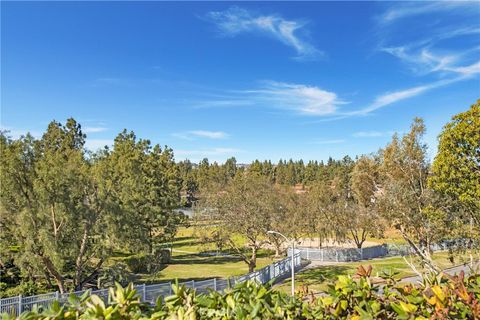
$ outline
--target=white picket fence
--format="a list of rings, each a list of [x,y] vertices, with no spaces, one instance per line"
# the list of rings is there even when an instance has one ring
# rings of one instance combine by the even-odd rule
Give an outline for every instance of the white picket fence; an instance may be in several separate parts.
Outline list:
[[[238,277],[234,277],[226,279],[220,278],[215,278],[199,281],[192,280],[178,283],[189,288],[193,288],[200,293],[207,293],[210,289],[216,291],[222,291],[229,287],[241,282],[249,280],[255,280],[260,283],[264,284],[273,279],[280,277],[289,273],[291,269],[291,257],[286,258],[275,262],[263,268],[248,274]],[[65,302],[72,293],[68,293],[61,294],[57,292],[25,297],[18,296],[0,299],[0,314],[6,313],[12,315],[17,316],[26,311],[32,310],[34,306],[47,308],[53,301]],[[172,294],[172,282],[148,285],[136,285],[135,288],[140,296],[142,302],[153,303],[161,296],[168,296]],[[108,296],[108,289],[103,289],[99,290],[88,290],[89,294],[94,294],[102,298],[107,302]],[[294,266],[298,268],[301,264],[301,258],[300,253],[295,253]],[[87,291],[72,292],[79,297]]]

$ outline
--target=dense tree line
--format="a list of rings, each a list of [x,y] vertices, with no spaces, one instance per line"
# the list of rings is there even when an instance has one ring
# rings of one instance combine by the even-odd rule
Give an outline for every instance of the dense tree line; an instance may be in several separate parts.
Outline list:
[[[310,161],[306,164],[301,160],[295,161],[291,159],[287,161],[281,159],[276,165],[269,160],[262,161],[256,160],[249,164],[238,164],[234,157],[227,159],[223,165],[216,162],[210,163],[206,158],[197,164],[193,163],[189,160],[180,161],[178,164],[183,183],[183,189],[188,198],[188,205],[191,205],[191,201],[195,198],[195,194],[202,189],[206,189],[218,186],[225,186],[229,180],[239,173],[248,172],[266,177],[272,183],[291,186],[300,185],[310,185],[320,181],[325,182],[331,180],[337,173],[350,167],[354,162],[349,156],[345,156],[342,160],[335,160],[330,157],[326,163],[322,161]]]
[[[43,278],[49,283],[53,280],[61,292],[71,288],[82,289],[84,285],[97,277],[105,261],[114,250],[128,250],[152,254],[159,243],[172,239],[183,216],[173,211],[180,203],[180,177],[170,149],[151,145],[148,140],[137,139],[133,133],[124,131],[117,136],[111,150],[107,148],[95,154],[87,153],[84,147],[85,137],[79,124],[70,118],[65,125],[53,121],[40,139],[35,139],[29,135],[13,140],[3,133],[0,137],[1,198],[1,263],[3,268],[13,256],[15,265],[19,267],[26,278],[34,279]],[[11,250],[19,251],[12,255]]]

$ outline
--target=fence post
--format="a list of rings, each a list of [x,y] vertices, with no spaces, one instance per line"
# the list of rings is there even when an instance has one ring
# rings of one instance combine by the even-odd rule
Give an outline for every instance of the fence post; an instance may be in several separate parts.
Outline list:
[[[59,291],[56,291],[55,294],[55,298],[58,302],[60,300],[59,297]]]
[[[308,261],[309,259],[309,249],[307,246],[306,250],[307,252],[307,256],[306,257]]]
[[[320,249],[321,255],[321,260],[323,263],[324,259],[323,249]]]
[[[195,281],[194,280],[190,281],[192,282],[192,288],[195,289]]]
[[[169,285],[169,295],[172,295],[172,282],[170,282]]]
[[[146,286],[144,283],[142,286],[142,302],[146,302]]]
[[[214,291],[218,291],[217,290],[216,278],[213,278],[213,281]]]
[[[361,258],[362,261],[364,259],[363,248],[360,248]]]
[[[338,251],[335,251],[336,255],[336,262],[338,262]]]
[[[20,315],[22,312],[22,296],[21,293],[18,297],[18,317],[20,317]]]

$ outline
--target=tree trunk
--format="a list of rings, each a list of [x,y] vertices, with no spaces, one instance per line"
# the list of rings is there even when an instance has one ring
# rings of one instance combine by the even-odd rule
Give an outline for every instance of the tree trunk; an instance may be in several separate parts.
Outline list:
[[[48,272],[48,270],[44,269],[44,275],[47,282],[47,288],[50,289],[54,286],[53,285],[51,281],[50,276]]]
[[[50,206],[51,212],[52,226],[53,228],[55,243],[57,243],[58,233],[58,228],[57,226],[55,212],[54,206],[53,204]]]
[[[356,230],[351,230],[352,237],[354,238],[354,241],[358,249],[361,249],[366,239],[367,233],[363,229],[362,232],[361,237],[359,237]]]
[[[256,263],[257,252],[257,248],[256,247],[252,247],[252,254],[250,260],[248,264],[249,269],[249,273],[255,271]]]
[[[280,255],[280,247],[281,246],[277,245],[275,247],[275,256],[277,259]]]
[[[91,274],[84,278],[80,283],[77,289],[75,290],[82,290],[84,285],[91,281],[92,281],[99,275],[99,271],[102,265],[103,265],[104,259],[102,259],[104,258],[100,259],[96,266],[95,265],[94,269]]]
[[[76,261],[76,267],[75,274],[74,285],[76,288],[80,285],[82,276],[84,263],[83,262],[83,258],[86,251],[88,236],[88,232],[89,226],[85,225],[83,232],[80,248]]]
[[[49,258],[42,255],[41,257],[42,261],[51,275],[53,276],[58,286],[60,293],[64,293],[65,292],[64,283],[64,279],[62,275],[58,272],[52,262]]]
[[[429,267],[429,268],[438,273],[442,271],[441,270],[440,268],[436,266],[432,260],[430,255],[416,245],[412,239],[410,239],[406,233],[403,229],[404,228],[400,228],[400,233],[401,231],[402,236],[407,242],[414,250],[417,255],[421,258],[423,263]]]
[[[149,246],[148,250],[149,248],[149,253],[152,254],[153,254],[153,249],[154,251],[153,244],[153,235],[152,228],[149,228],[149,232],[148,230],[149,235],[148,246]]]

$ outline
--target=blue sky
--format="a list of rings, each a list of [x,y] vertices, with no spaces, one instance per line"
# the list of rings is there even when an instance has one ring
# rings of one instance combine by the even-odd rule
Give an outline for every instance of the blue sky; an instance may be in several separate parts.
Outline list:
[[[321,160],[370,153],[385,145],[394,132],[406,132],[414,116],[424,117],[428,130],[426,138],[432,156],[435,152],[437,135],[452,115],[465,110],[480,97],[480,2],[265,2],[181,2],[177,3],[153,2],[1,2],[1,127],[16,136],[29,131],[38,137],[52,119],[63,121],[70,116],[78,119],[88,136],[87,145],[91,150],[110,143],[123,128],[135,131],[138,136],[173,148],[178,161],[187,158],[197,162],[203,157],[222,162],[232,155],[243,163],[258,159],[288,159]]]

